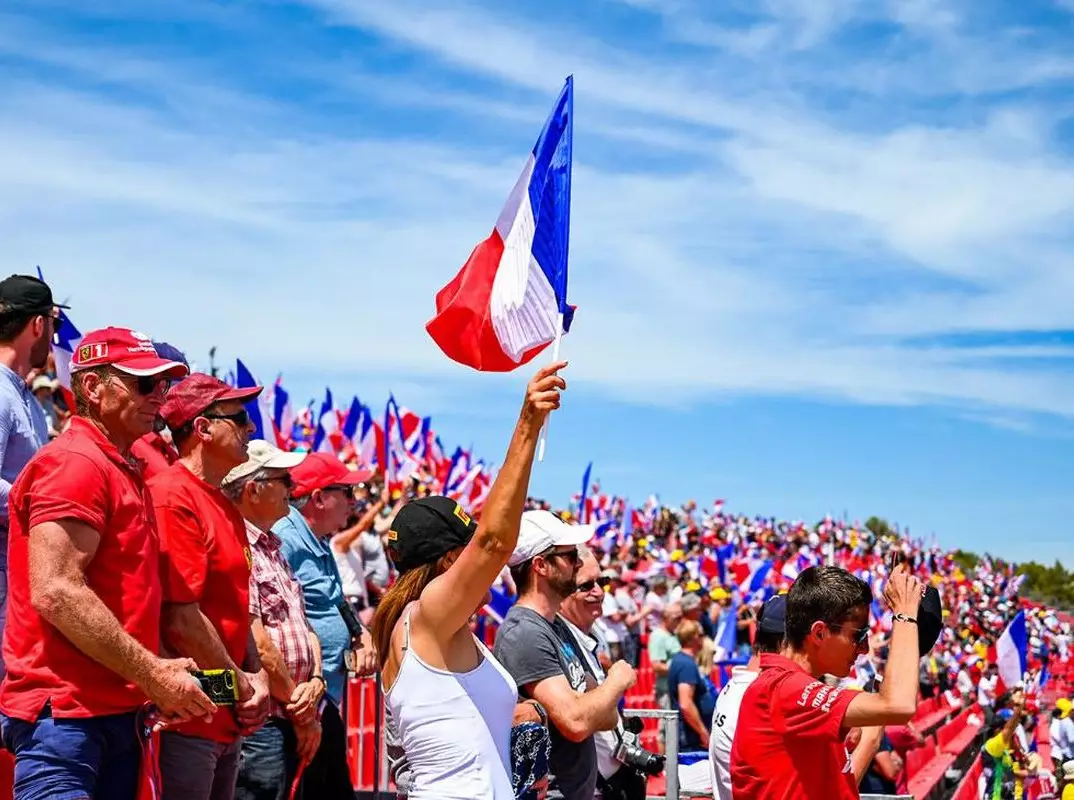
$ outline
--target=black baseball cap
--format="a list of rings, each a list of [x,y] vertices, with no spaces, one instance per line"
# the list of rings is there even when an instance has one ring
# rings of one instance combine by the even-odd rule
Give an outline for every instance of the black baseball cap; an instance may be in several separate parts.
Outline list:
[[[778,594],[768,599],[761,608],[758,621],[760,633],[781,636],[785,635],[786,595]]]
[[[444,496],[432,496],[414,500],[403,506],[396,515],[388,534],[388,550],[393,563],[400,574],[410,570],[436,561],[452,550],[469,542],[477,528],[477,524],[455,500]]]
[[[929,653],[939,638],[943,627],[943,620],[942,601],[938,590],[935,586],[927,585],[920,602],[917,616],[918,622],[919,654],[923,656]]]
[[[51,290],[43,280],[32,276],[22,275],[12,275],[0,282],[0,313],[10,313],[15,312],[48,314],[55,308],[67,309],[69,306],[58,304],[54,302]]]

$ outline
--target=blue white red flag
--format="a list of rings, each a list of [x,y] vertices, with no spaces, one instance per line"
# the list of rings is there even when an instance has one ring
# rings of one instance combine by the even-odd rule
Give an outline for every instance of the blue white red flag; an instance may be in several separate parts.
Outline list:
[[[279,442],[274,430],[272,419],[272,411],[274,406],[273,393],[273,387],[266,386],[264,390],[256,397],[243,404],[255,429],[251,439],[265,439],[271,444],[279,446]],[[260,385],[246,366],[240,359],[236,359],[235,384],[236,388],[252,388]]]
[[[1001,686],[997,688],[997,695],[1004,691],[1011,690],[1023,681],[1027,668],[1028,642],[1025,614],[1024,609],[1014,617],[996,643],[996,658]]]
[[[573,128],[573,79],[569,77],[489,237],[477,245],[456,277],[436,295],[436,315],[425,326],[430,335],[448,358],[484,372],[507,372],[527,363],[570,327],[574,310],[567,302],[567,284]]]

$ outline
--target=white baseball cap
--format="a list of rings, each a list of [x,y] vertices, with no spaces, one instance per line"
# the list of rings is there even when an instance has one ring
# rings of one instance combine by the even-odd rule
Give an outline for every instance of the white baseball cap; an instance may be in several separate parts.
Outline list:
[[[519,536],[516,546],[508,562],[508,566],[517,566],[555,547],[584,544],[592,538],[595,532],[595,527],[591,525],[569,525],[547,510],[533,510],[522,513]]]
[[[223,485],[227,485],[252,474],[261,468],[272,469],[290,469],[296,466],[306,458],[306,453],[285,452],[263,440],[251,440],[247,446],[247,461],[233,469],[223,480]]]

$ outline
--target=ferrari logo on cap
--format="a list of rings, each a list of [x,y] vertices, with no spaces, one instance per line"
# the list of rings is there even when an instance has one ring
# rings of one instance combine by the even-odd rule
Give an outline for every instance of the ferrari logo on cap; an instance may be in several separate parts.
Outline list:
[[[108,345],[105,343],[95,343],[97,344],[84,345],[79,348],[78,357],[78,362],[85,362],[106,357],[108,353]]]
[[[398,541],[398,532],[393,529],[389,529],[387,537],[389,541]]]
[[[469,526],[471,523],[471,518],[459,504],[456,504],[454,511],[454,515],[463,522],[464,525]]]

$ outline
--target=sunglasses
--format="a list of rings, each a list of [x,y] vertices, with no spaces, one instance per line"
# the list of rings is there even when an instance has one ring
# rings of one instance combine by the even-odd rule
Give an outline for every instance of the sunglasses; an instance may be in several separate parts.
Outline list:
[[[284,488],[289,490],[294,488],[294,479],[288,474],[284,474],[284,475],[262,478],[254,482],[261,483],[280,482],[284,487]]]
[[[201,416],[207,419],[214,420],[226,420],[232,422],[241,428],[246,428],[250,423],[249,413],[244,409],[231,414],[202,414]]]
[[[578,593],[589,593],[594,587],[599,586],[603,589],[610,585],[610,579],[604,577],[587,581],[577,584],[576,591]]]
[[[170,379],[160,376],[143,376],[121,375],[119,377],[126,383],[126,378],[130,378],[137,393],[143,396],[149,396],[155,394],[163,387],[163,392],[165,395],[173,383]]]
[[[868,639],[870,632],[870,628],[867,626],[860,629],[855,629],[849,633],[850,639],[858,646],[864,644]],[[828,626],[832,631],[837,633],[841,631],[841,625],[828,623]]]
[[[352,485],[338,484],[336,485],[330,485],[321,489],[322,492],[337,491],[343,492],[352,498],[354,494],[354,488]]]
[[[577,564],[581,562],[576,546],[566,550],[559,550],[551,549],[540,555],[546,559],[558,557],[565,557],[570,559]]]

